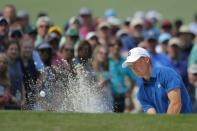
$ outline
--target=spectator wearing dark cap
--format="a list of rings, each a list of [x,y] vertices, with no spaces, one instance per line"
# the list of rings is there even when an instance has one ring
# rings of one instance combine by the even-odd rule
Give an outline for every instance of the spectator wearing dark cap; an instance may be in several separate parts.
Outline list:
[[[167,33],[171,34],[172,32],[172,24],[170,20],[169,20],[166,19],[162,21],[161,26],[161,33]]]
[[[176,19],[174,22],[174,29],[172,33],[173,36],[177,36],[180,28],[183,24],[183,20],[181,19]]]
[[[175,37],[173,38],[171,38],[168,43],[167,52],[168,50],[168,56],[170,59],[170,61],[172,65],[177,72],[178,73],[179,73],[182,78],[184,83],[187,88],[188,86],[188,82],[187,67],[187,60],[183,59],[181,59],[181,45],[180,47],[181,42],[179,38]]]
[[[4,52],[6,48],[6,44],[8,40],[8,37],[9,25],[8,21],[3,17],[1,15],[0,20],[0,52]]]
[[[61,36],[59,35],[57,34],[59,33],[53,32],[52,32],[48,34],[47,42],[50,44],[52,51],[52,65],[57,66],[59,66],[59,64],[62,64],[60,54],[58,51],[59,49],[59,44]]]
[[[42,43],[42,45],[41,43],[37,49],[39,54],[39,55],[45,66],[45,67],[53,65],[52,64],[52,50],[51,46],[47,43]]]
[[[193,39],[194,41],[195,35],[189,30],[189,26],[185,25],[182,25],[180,28],[178,35],[178,36],[181,41],[182,57],[182,59],[184,59],[188,60],[188,58],[194,44]]]
[[[77,56],[77,51],[80,44],[79,32],[75,29],[71,28],[69,28],[65,33],[66,43],[71,44],[74,46],[75,52],[75,56]]]
[[[30,33],[32,30],[32,25],[31,27],[30,22],[29,13],[28,12],[24,10],[21,10],[17,12],[17,18],[21,27],[22,31],[25,33]]]
[[[23,33],[22,29],[18,28],[11,28],[9,31],[8,37],[10,41],[15,41],[19,42],[22,38],[23,37]]]
[[[145,46],[148,51],[149,51],[153,65],[157,67],[164,66],[172,67],[172,66],[169,59],[165,54],[156,52],[156,48],[158,44],[158,42],[157,37],[153,34],[148,34],[145,39]]]
[[[79,32],[81,38],[84,39],[85,39],[86,35],[90,32],[95,30],[95,29],[92,18],[92,11],[88,8],[84,7],[80,9],[79,13],[81,25]]]

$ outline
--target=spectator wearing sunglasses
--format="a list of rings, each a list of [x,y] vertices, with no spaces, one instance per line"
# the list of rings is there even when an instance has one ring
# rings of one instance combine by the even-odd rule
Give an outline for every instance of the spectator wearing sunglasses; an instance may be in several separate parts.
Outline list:
[[[38,50],[39,55],[41,59],[44,64],[45,67],[53,65],[52,64],[52,50],[51,46],[47,43],[43,43],[38,47],[37,51]]]
[[[48,30],[50,26],[50,19],[46,16],[42,16],[44,17],[39,17],[37,21],[36,28],[37,26],[37,35],[35,43],[35,46],[36,48],[41,44],[47,39],[47,36]]]
[[[130,104],[129,107],[131,111],[133,108],[133,106],[131,98],[132,89],[134,88],[134,84],[136,79],[136,77],[133,72],[128,69],[130,68],[122,68],[122,63],[123,63],[125,59],[120,55],[120,52],[122,44],[120,40],[116,38],[111,38],[108,46],[109,50],[109,74],[110,72],[112,86],[111,86],[114,102],[114,112],[124,112],[125,110],[125,98],[128,98]],[[131,81],[131,86],[130,88],[126,86],[126,77],[129,77]]]

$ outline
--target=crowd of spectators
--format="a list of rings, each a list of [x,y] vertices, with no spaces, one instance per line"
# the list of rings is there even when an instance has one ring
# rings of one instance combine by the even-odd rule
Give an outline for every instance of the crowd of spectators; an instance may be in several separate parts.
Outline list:
[[[194,111],[197,111],[197,36],[197,13],[190,24],[185,24],[181,18],[174,21],[161,17],[160,13],[156,11],[150,11],[146,12],[140,11],[135,12],[133,16],[130,16],[123,21],[120,20],[117,12],[113,9],[107,9],[101,17],[94,17],[90,8],[80,8],[79,13],[67,20],[63,28],[55,24],[50,18],[47,13],[43,12],[38,13],[36,23],[31,23],[30,17],[28,12],[24,10],[17,10],[14,5],[9,4],[4,6],[0,13],[0,109],[33,109],[30,105],[34,104],[34,90],[32,84],[35,84],[39,77],[45,67],[59,66],[63,63],[62,60],[66,60],[72,69],[74,64],[83,64],[84,70],[93,71],[99,86],[106,89],[106,95],[111,95],[113,102],[114,112],[134,111],[136,107],[134,95],[137,88],[137,78],[132,71],[127,68],[121,68],[129,50],[135,47],[139,46],[148,50],[151,56],[151,61],[153,66],[167,66],[175,69],[181,76],[190,94],[192,101]]]

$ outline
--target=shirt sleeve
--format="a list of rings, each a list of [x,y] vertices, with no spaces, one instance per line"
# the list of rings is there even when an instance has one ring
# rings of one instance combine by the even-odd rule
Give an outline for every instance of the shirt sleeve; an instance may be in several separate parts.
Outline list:
[[[182,85],[183,87],[182,83],[182,79],[181,78],[174,70],[170,69],[169,70],[169,71],[162,72],[164,73],[164,82],[166,91],[169,92],[175,89],[181,88]]]

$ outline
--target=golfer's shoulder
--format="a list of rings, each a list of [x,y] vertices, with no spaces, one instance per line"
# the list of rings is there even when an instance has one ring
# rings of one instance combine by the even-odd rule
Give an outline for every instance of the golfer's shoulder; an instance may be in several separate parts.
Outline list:
[[[165,77],[176,76],[177,75],[176,71],[172,68],[166,66],[162,66],[160,67],[155,67],[155,71],[157,75],[161,77]]]

